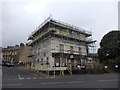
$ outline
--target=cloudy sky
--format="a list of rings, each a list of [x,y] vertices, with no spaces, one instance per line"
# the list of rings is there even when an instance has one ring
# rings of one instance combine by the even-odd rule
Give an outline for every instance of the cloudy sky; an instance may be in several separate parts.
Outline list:
[[[22,43],[20,42],[26,43],[28,35],[33,31],[51,14],[52,14],[52,17],[56,19],[79,27],[92,32],[93,34],[92,38],[95,40],[97,40],[96,46],[99,47],[99,43],[103,36],[107,33],[112,30],[116,30],[118,27],[118,4],[117,0],[107,0],[107,2],[97,0],[97,2],[92,0],[93,1],[75,0],[30,0],[29,2],[27,1],[15,2],[11,2],[5,1],[7,2],[1,2],[0,5],[2,11],[1,15],[2,15],[2,24],[2,47],[5,47],[9,45],[14,45]]]

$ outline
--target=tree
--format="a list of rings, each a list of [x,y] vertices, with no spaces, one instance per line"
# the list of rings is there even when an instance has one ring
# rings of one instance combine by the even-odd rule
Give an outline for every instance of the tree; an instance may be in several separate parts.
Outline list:
[[[101,41],[100,44],[100,49],[99,47],[98,52],[99,58],[101,63],[103,63],[107,65],[112,65],[110,66],[117,64],[117,66],[119,62],[120,64],[120,31],[112,31],[110,32],[105,35],[104,36]]]
[[[24,43],[20,43],[20,46],[25,46]]]

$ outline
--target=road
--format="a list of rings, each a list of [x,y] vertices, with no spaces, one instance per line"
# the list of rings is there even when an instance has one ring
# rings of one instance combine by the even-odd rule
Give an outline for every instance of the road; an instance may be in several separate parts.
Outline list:
[[[54,79],[51,75],[48,79],[48,77],[42,77],[44,76],[34,74],[19,67],[3,67],[2,69],[3,73],[2,82],[2,87],[5,88],[118,88],[118,74],[105,74],[93,75],[87,74],[71,75],[59,76],[55,78]]]

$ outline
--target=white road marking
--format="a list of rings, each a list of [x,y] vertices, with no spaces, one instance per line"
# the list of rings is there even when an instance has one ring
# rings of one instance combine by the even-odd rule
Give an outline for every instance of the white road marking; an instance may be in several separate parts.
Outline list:
[[[19,78],[21,78],[19,74],[18,77]]]
[[[27,79],[31,79],[29,76]]]
[[[23,79],[25,78],[20,78],[20,80]]]
[[[98,80],[98,82],[110,81],[118,81],[118,79],[113,79],[109,80]]]
[[[23,79],[25,78],[21,78],[19,74],[18,73],[18,77],[20,80]]]
[[[33,77],[33,79],[38,79],[35,77]]]
[[[52,82],[40,83],[44,85],[45,84],[64,84],[68,83],[66,84],[73,83],[82,83],[82,81],[73,81],[69,82]]]

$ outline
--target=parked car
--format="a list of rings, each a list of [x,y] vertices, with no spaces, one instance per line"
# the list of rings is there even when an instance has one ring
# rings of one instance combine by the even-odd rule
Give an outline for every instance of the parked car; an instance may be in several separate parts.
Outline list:
[[[4,61],[0,61],[0,65],[2,66],[6,66],[6,63]]]
[[[0,65],[2,65],[3,64],[0,60]]]
[[[85,69],[87,67],[84,65],[79,64],[75,66],[78,68],[76,69]]]
[[[6,65],[8,67],[14,66],[14,64],[12,63],[7,62]]]

